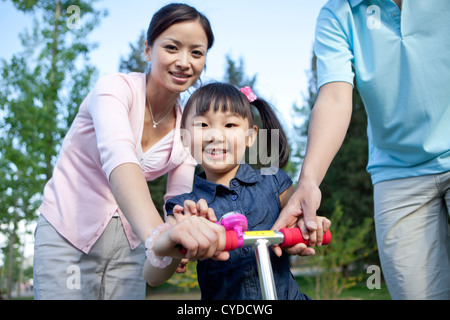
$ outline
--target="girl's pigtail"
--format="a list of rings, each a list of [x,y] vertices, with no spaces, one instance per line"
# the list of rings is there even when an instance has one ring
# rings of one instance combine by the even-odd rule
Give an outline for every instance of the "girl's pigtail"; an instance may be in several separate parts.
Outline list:
[[[272,137],[278,137],[278,142],[279,168],[284,168],[287,164],[289,160],[289,145],[287,137],[283,128],[277,116],[272,107],[269,103],[262,99],[257,98],[250,103],[257,109],[260,115],[263,127],[263,128],[267,130],[267,146],[268,152],[273,153],[272,146],[275,147],[277,146],[272,143]]]

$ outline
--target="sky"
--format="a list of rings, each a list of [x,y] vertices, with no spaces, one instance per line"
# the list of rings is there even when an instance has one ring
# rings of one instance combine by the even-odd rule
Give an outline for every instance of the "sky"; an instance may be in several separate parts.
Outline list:
[[[263,98],[271,102],[278,111],[288,130],[292,125],[291,109],[294,103],[301,105],[307,92],[315,25],[320,8],[325,4],[326,0],[188,0],[183,2],[193,6],[208,17],[211,23],[216,41],[207,56],[207,67],[203,79],[223,80],[227,55],[237,62],[241,57],[244,61],[245,71],[248,76],[258,75],[255,90]],[[98,68],[101,75],[117,72],[121,57],[127,57],[130,51],[129,44],[135,44],[140,33],[147,30],[152,15],[161,7],[174,1],[162,0],[102,0],[97,3],[97,8],[106,8],[109,13],[90,35],[90,40],[98,43],[98,48],[90,52],[91,63]],[[8,0],[1,0],[0,6],[0,58],[9,61],[12,54],[22,49],[17,35],[26,28],[30,28],[32,16],[23,14],[15,9]]]
[[[212,26],[216,42],[207,55],[207,67],[203,79],[223,80],[226,64],[226,54],[237,62],[241,57],[244,61],[246,76],[258,75],[255,90],[260,96],[273,104],[287,129],[292,128],[292,104],[302,105],[307,91],[316,19],[321,8],[328,0],[177,0],[193,6],[208,17]],[[120,57],[127,57],[130,52],[129,43],[135,44],[141,32],[147,30],[152,16],[158,9],[173,1],[163,0],[102,0],[97,3],[97,8],[106,8],[109,13],[90,35],[90,41],[98,43],[98,47],[90,53],[91,62],[99,71],[100,75],[118,72]],[[32,15],[18,12],[8,0],[0,0],[0,59],[10,60],[12,55],[22,50],[18,35],[26,29],[31,29]],[[25,257],[32,253],[32,236],[30,236],[26,250]]]

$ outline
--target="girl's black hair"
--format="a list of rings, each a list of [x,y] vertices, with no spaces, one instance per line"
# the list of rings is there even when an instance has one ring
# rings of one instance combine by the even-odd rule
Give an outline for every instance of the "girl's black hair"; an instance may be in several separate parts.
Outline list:
[[[206,16],[199,12],[194,8],[188,5],[180,3],[172,3],[163,7],[153,15],[147,33],[147,42],[149,46],[152,46],[157,37],[174,24],[189,21],[199,21],[203,28],[207,37],[208,43],[208,51],[213,46],[214,40],[213,32],[209,21]]]
[[[181,123],[182,128],[186,128],[186,116],[192,112],[192,108],[195,108],[195,115],[201,115],[207,112],[212,108],[214,112],[221,110],[221,111],[234,113],[248,120],[251,128],[255,123],[255,118],[253,114],[251,106],[255,107],[260,115],[263,128],[267,130],[267,147],[269,152],[272,152],[271,147],[272,145],[271,140],[272,134],[278,135],[279,144],[279,167],[282,168],[287,165],[289,158],[289,146],[286,134],[278,118],[271,105],[266,101],[260,98],[250,103],[246,96],[241,91],[231,84],[217,82],[213,82],[197,89],[191,96],[187,102],[183,112]]]

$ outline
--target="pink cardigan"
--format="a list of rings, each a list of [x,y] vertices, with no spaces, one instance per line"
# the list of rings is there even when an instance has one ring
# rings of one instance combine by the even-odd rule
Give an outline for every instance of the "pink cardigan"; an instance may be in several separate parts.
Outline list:
[[[119,165],[125,163],[135,163],[139,165],[138,156],[144,125],[146,81],[145,74],[139,73],[115,74],[101,77],[92,91],[83,102],[75,119],[63,142],[53,175],[44,188],[44,200],[39,209],[41,213],[58,232],[78,249],[87,254],[103,232],[114,213],[118,212],[131,248],[136,248],[140,241],[119,208],[112,193],[109,181],[110,174]],[[143,173],[148,182],[168,172],[168,179],[165,200],[175,195],[191,191],[195,166],[195,162],[183,147],[180,138],[181,106],[177,101],[177,119],[172,142],[173,146],[169,160],[165,165]]]

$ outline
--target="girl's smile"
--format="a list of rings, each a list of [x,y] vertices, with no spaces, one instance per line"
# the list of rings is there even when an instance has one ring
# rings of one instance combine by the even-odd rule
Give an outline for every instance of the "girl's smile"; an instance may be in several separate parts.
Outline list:
[[[203,138],[202,136],[202,164],[204,163],[212,165],[231,164],[231,165],[241,162],[233,156],[239,152],[237,148],[239,144],[238,137],[244,134],[237,134],[236,130],[232,131],[223,130],[219,130],[215,128],[202,129]]]
[[[210,109],[205,113],[197,115],[190,115],[187,122],[186,129],[189,136],[191,152],[194,158],[203,168],[208,178],[218,181],[226,181],[222,184],[226,184],[227,178],[234,175],[243,159],[247,148],[253,143],[252,133],[249,135],[249,124],[248,120],[234,113],[227,111],[214,111]]]
[[[226,158],[227,156],[227,149],[226,149],[219,147],[211,146],[213,147],[208,146],[204,151],[204,156],[208,157],[214,160],[222,160]]]

